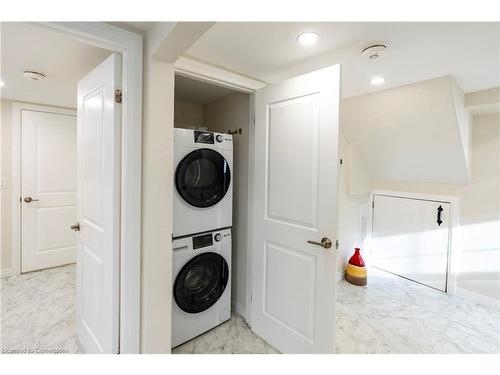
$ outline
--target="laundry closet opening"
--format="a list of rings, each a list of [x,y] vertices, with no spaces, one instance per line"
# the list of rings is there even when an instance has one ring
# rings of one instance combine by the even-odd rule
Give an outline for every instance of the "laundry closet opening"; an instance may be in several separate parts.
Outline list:
[[[250,120],[252,103],[250,94],[177,74],[175,78],[174,139],[174,203],[172,298],[172,347],[177,347],[174,352],[189,352],[182,349],[196,342],[196,337],[205,333],[225,322],[243,324],[247,317],[247,286],[248,230],[250,206],[249,200]],[[249,337],[257,338],[248,329]]]

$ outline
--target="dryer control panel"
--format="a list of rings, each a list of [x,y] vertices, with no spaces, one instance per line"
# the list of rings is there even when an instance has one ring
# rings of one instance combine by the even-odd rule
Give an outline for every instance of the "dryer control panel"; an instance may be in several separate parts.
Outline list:
[[[232,135],[228,134],[219,133],[215,133],[207,131],[198,131],[194,130],[193,133],[193,139],[195,144],[215,144],[225,142],[232,142]]]
[[[214,144],[214,133],[201,131],[194,131],[194,142],[197,143],[210,144]]]
[[[214,132],[206,130],[200,130],[176,128],[174,130],[174,139],[175,145],[180,147],[201,148],[232,150],[233,148],[233,137],[231,134]]]

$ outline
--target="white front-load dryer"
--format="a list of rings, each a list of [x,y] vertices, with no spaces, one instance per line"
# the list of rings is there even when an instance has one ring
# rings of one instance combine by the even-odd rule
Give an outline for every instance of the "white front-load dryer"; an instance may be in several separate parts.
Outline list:
[[[232,136],[228,134],[177,128],[174,131],[174,169],[173,226],[173,238],[232,226],[232,186],[233,148]]]
[[[204,233],[193,236],[184,237],[173,240],[173,289],[172,312],[172,348],[177,346],[211,329],[229,319],[231,315],[231,229],[224,229],[217,231]]]

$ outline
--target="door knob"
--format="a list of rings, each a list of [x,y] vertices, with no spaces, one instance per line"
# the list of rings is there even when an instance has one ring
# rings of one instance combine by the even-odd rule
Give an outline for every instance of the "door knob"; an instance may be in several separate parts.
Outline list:
[[[332,244],[332,242],[329,238],[325,237],[323,237],[320,242],[308,240],[307,242],[311,244],[317,245],[327,249],[331,248]]]
[[[39,199],[32,199],[34,198],[27,196],[29,197],[25,197],[24,200],[26,203],[30,203],[35,201],[39,201]]]
[[[80,231],[80,225],[77,221],[77,223],[70,226],[71,230],[78,231]]]

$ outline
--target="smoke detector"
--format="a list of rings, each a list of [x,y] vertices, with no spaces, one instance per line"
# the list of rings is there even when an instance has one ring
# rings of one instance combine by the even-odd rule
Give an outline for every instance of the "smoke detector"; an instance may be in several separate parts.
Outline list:
[[[375,44],[367,47],[362,50],[362,54],[363,56],[367,56],[370,60],[374,61],[378,59],[381,55],[387,48],[387,46],[383,44]]]
[[[32,70],[25,70],[24,73],[24,77],[33,81],[38,81],[42,80],[46,78],[45,74]]]

